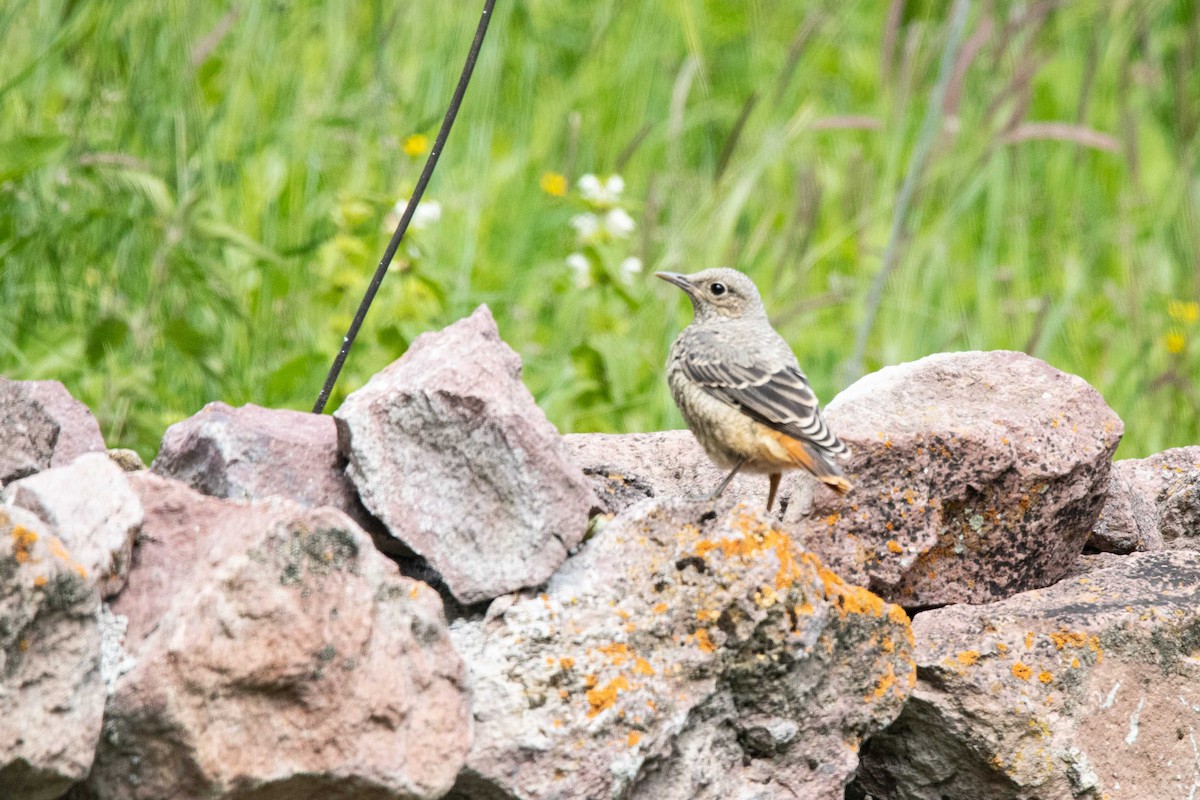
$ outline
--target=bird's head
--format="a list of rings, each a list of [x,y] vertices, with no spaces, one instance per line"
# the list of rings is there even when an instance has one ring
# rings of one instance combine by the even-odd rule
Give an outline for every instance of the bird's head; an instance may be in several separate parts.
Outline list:
[[[750,278],[737,270],[726,268],[712,268],[688,275],[669,272],[657,272],[656,276],[681,288],[692,301],[696,321],[701,322],[754,317],[765,317],[765,311],[759,292]]]

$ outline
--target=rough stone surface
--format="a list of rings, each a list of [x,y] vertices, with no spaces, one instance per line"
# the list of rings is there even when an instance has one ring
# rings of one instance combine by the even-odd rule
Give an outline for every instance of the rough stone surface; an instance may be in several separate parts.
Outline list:
[[[474,603],[544,582],[583,538],[595,499],[581,470],[572,461],[559,435],[520,380],[520,357],[501,341],[489,311],[482,305],[475,313],[441,331],[420,336],[405,355],[347,398],[335,415],[340,449],[350,460],[346,471],[368,509],[385,524],[389,531],[436,569],[453,595],[462,603]]]
[[[846,472],[856,487],[844,500],[818,494],[806,543],[838,573],[853,577],[864,566],[873,591],[908,607],[960,602],[985,602],[1052,583],[1065,574],[1089,537],[1109,486],[1110,460],[1123,432],[1122,422],[1086,382],[1021,353],[997,351],[939,354],[867,375],[830,402],[826,416],[832,428],[853,450]]]
[[[859,742],[897,716],[913,680],[910,633],[905,612],[861,588],[848,586],[755,512],[740,506],[715,515],[705,503],[652,499],[628,509],[606,525],[554,575],[541,596],[509,596],[494,601],[484,620],[455,622],[451,635],[468,665],[477,739],[451,798],[630,799],[657,800],[806,798],[840,800],[856,765]]]
[[[865,747],[857,790],[890,800],[936,800],[975,797],[1003,800],[1090,798],[1188,798],[1200,787],[1200,660],[1200,552],[1168,551],[1115,558],[1115,563],[1049,587],[983,606],[952,606],[918,614],[912,623],[917,642],[918,684],[899,719]]]
[[[71,396],[63,385],[56,381],[13,381],[0,376],[0,429],[4,434],[0,439],[0,485],[33,474],[49,467],[69,464],[77,457],[88,452],[104,452],[105,444],[97,422],[85,405]]]
[[[469,723],[460,662],[450,643],[439,597],[425,585],[404,578],[345,514],[330,508],[307,508],[281,498],[247,504],[205,497],[176,482],[140,472],[130,478],[147,514],[129,583],[113,605],[113,614],[126,618],[125,647],[131,667],[116,680],[88,789],[99,800],[234,798],[268,800],[438,798],[448,791],[469,747]]]
[[[8,505],[26,509],[47,523],[51,532],[57,535],[77,562],[84,566],[98,584],[102,597],[112,597],[124,587],[130,564],[134,540],[142,522],[142,511],[140,501],[129,486],[125,473],[104,453],[88,453],[68,465],[52,468],[12,483],[4,489],[4,498]]]
[[[1200,445],[1171,449],[1146,458],[1117,461],[1113,466],[1111,491],[1088,544],[1101,551],[1123,553],[1173,548],[1200,549]]]
[[[155,473],[184,482],[201,493],[215,497],[246,500],[284,497],[309,507],[328,506],[339,509],[367,529],[377,524],[363,507],[353,486],[344,474],[345,463],[338,453],[336,428],[332,417],[291,410],[270,409],[250,404],[235,408],[219,401],[207,404],[199,413],[168,428],[152,468]]]
[[[0,508],[0,796],[8,800],[54,800],[88,773],[100,734],[105,694],[100,672],[99,594],[89,573],[43,522],[21,508]]]
[[[564,439],[573,461],[582,468],[591,483],[602,512],[615,514],[634,504],[650,497],[681,499],[706,495],[723,479],[725,472],[714,466],[689,430],[670,430],[647,433],[613,434],[594,433],[565,435]],[[738,474],[727,488],[724,498],[734,502],[745,501],[749,506],[765,505],[768,483],[764,476]],[[790,481],[785,480],[781,492],[783,499],[790,496]]]

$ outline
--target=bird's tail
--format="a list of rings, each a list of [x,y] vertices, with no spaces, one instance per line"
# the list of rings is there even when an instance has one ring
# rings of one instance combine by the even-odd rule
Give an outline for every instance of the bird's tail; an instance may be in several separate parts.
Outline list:
[[[834,461],[834,457],[803,441],[781,434],[778,439],[784,446],[797,464],[803,467],[818,479],[843,495],[849,492],[853,487],[838,464]]]

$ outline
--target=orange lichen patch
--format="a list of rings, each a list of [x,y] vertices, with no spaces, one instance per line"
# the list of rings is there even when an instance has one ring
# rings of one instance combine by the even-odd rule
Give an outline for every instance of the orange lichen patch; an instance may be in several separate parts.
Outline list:
[[[647,676],[655,675],[655,671],[646,659],[638,657],[635,661],[633,670],[635,674]]]
[[[21,638],[18,643],[19,648],[21,652],[27,652],[29,648],[29,641],[25,638]]]
[[[903,547],[899,543],[899,542],[893,539],[889,539],[886,543],[887,548],[890,552],[899,554],[903,552]]]
[[[995,647],[996,651],[1002,654],[1006,653],[1008,648],[1007,644],[1000,642],[996,642]]]
[[[598,680],[596,674],[589,674],[584,677],[584,681],[585,687],[591,688],[597,685]]]
[[[869,696],[865,698],[868,703],[873,699],[878,699],[883,697],[890,688],[895,684],[896,678],[893,665],[890,662],[887,667],[887,672],[879,680],[873,692],[873,696]]]
[[[43,587],[47,584],[48,580],[45,575],[38,575],[34,580],[34,586],[39,587]]]
[[[563,721],[560,719],[555,719],[551,721],[554,728],[559,728],[563,727]]]
[[[1024,681],[1029,680],[1033,673],[1031,668],[1021,662],[1017,662],[1012,666],[1011,671],[1014,677]]]
[[[890,636],[884,635],[881,641],[881,650],[885,653],[893,653],[895,648],[894,642]]]
[[[621,619],[626,620],[630,619],[631,615],[629,612],[619,608],[616,609],[616,613]]]
[[[1103,663],[1103,654],[1098,637],[1099,636],[1093,635],[1088,638],[1088,646],[1096,656],[1097,663]]]
[[[970,666],[975,665],[980,657],[980,652],[973,650],[965,650],[957,652],[956,658],[959,663],[965,666]]]
[[[637,731],[631,731],[628,735],[627,739],[627,743],[629,747],[633,747],[637,745],[641,738],[641,733]]]
[[[1071,663],[1072,668],[1078,669],[1080,665],[1079,659],[1077,657],[1073,657]]]
[[[559,664],[562,669],[570,669],[574,667],[575,662],[573,658],[569,657],[563,657],[559,659]]]
[[[720,613],[714,610],[706,609],[701,609],[696,612],[696,618],[702,622],[708,622],[715,621],[719,618]]]
[[[629,622],[624,627],[625,633],[632,633],[636,631],[637,627],[635,623]]]
[[[1087,640],[1086,634],[1075,632],[1069,632],[1064,631],[1060,632],[1047,634],[1058,650],[1062,650],[1066,646],[1081,648],[1086,644]]]
[[[793,553],[793,543],[787,534],[772,528],[765,527],[757,518],[749,515],[742,515],[736,520],[743,532],[743,536],[739,538],[728,538],[715,541],[709,540],[700,540],[696,546],[696,555],[703,558],[715,550],[720,550],[726,558],[738,557],[744,560],[768,551],[774,551],[779,564],[775,582],[775,589],[789,588],[800,574]]]
[[[626,676],[619,676],[598,688],[591,689],[585,694],[589,705],[588,717],[592,717],[614,706],[620,690],[629,690],[630,686]]]
[[[410,597],[413,599],[417,599],[420,594],[420,586],[423,585],[419,583],[415,583],[410,591]]]
[[[910,669],[907,677],[907,681],[909,689],[915,688],[917,681],[917,671],[915,662],[910,659]]]
[[[611,663],[616,666],[620,666],[633,656],[626,644],[617,642],[611,644],[598,647],[597,650],[608,657]]]
[[[840,518],[840,514],[836,513],[833,513],[825,517],[825,521],[828,526],[832,527],[836,525]]]
[[[1024,640],[1024,644],[1026,649],[1031,649],[1035,638],[1035,634],[1031,631],[1026,633]]]
[[[539,598],[546,607],[550,607],[551,605],[548,595],[543,593],[539,595]]]
[[[1048,671],[1043,671],[1038,674],[1038,679],[1041,683],[1046,684],[1050,684],[1053,680],[1053,675]]]
[[[48,543],[51,554],[57,558],[65,562],[82,578],[87,578],[88,574],[86,568],[74,560],[66,549],[62,542],[55,537],[50,537]]]
[[[565,700],[569,698],[569,691],[566,689],[560,689],[558,693],[560,699]]]
[[[700,628],[695,633],[695,640],[697,645],[703,652],[708,653],[715,652],[716,646],[712,641],[706,629]]]
[[[30,561],[32,548],[38,539],[38,534],[20,525],[15,525],[11,531],[11,537],[13,541],[14,557],[17,563],[25,563]]]
[[[661,614],[665,613],[668,609],[668,604],[664,602],[660,602],[651,609],[654,614]]]
[[[648,699],[646,702],[648,708],[652,711],[657,711],[657,705],[653,699]]]

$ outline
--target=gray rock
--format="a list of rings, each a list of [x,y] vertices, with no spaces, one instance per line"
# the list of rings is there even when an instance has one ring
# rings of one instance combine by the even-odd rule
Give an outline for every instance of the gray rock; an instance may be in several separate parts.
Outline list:
[[[1088,544],[1101,551],[1123,553],[1171,548],[1200,549],[1200,445],[1167,450],[1144,459],[1121,460],[1113,463],[1111,491]]]
[[[124,587],[131,560],[134,540],[142,522],[142,511],[140,502],[129,486],[124,472],[104,453],[88,453],[68,465],[52,468],[9,484],[2,492],[6,503],[29,511],[43,520],[96,582],[103,598],[112,597]]]
[[[846,470],[856,488],[842,500],[829,493],[817,494],[807,544],[838,572],[852,577],[863,568],[874,591],[907,607],[959,602],[986,602],[1055,582],[1067,572],[1089,537],[1108,489],[1111,458],[1123,431],[1123,423],[1089,384],[1022,353],[998,351],[939,354],[868,375],[837,396],[827,407],[827,422],[854,451]]]
[[[396,537],[435,568],[456,599],[472,604],[545,581],[583,538],[595,499],[581,470],[571,462],[566,446],[520,380],[520,357],[501,341],[489,311],[482,305],[475,313],[441,331],[420,336],[405,355],[348,397],[336,414],[339,448],[349,461],[347,472],[366,506]]]
[[[53,466],[69,464],[78,456],[88,452],[104,452],[105,444],[97,422],[85,405],[72,397],[63,385],[56,381],[13,381],[0,376],[0,429],[4,435],[0,437],[0,485],[22,478]]]
[[[141,472],[130,478],[145,507],[144,533],[127,587],[112,604],[107,674],[115,684],[105,715],[104,732],[86,788],[98,800],[248,798],[404,800],[441,798],[450,788],[471,743],[461,663],[450,642],[440,599],[431,588],[403,577],[348,516],[330,507],[308,508],[281,498],[239,503],[202,496],[179,483]]]
[[[207,404],[199,413],[168,428],[151,471],[180,481],[209,496],[250,501],[282,496],[309,507],[328,506],[341,510],[367,529],[378,525],[363,507],[353,486],[344,474],[345,462],[338,453],[336,428],[332,417],[291,410],[270,409],[250,404],[235,408],[219,401]]]
[[[1200,636],[1200,552],[1170,551],[1106,557],[1111,565],[1000,602],[977,606],[951,606],[918,614],[914,620],[919,681],[899,719],[865,746],[856,790],[890,800],[936,800],[975,797],[1002,800],[1038,798],[1187,798],[1200,780],[1195,747],[1200,734],[1200,666],[1195,649]]]
[[[708,504],[656,498],[627,509],[604,526],[556,573],[540,596],[512,595],[495,600],[483,620],[454,622],[450,635],[466,661],[477,739],[451,798],[702,800],[709,798],[841,798],[856,765],[859,743],[896,717],[914,680],[907,615],[864,589],[845,584],[756,511],[739,506],[714,514]]]
[[[99,595],[92,576],[42,521],[20,508],[0,508],[0,796],[8,800],[54,800],[87,775],[100,736],[105,693],[100,671]]]

